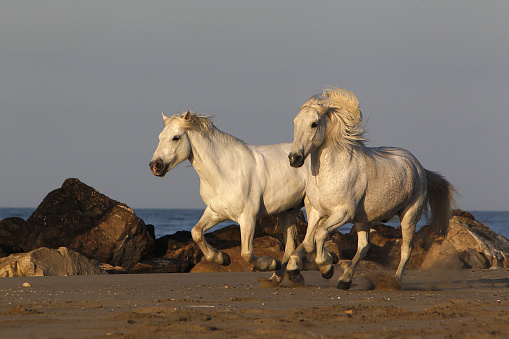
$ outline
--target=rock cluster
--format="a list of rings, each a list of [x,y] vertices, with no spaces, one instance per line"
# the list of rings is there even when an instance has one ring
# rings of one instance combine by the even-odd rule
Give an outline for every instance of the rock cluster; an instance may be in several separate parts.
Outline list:
[[[225,267],[207,261],[187,231],[180,231],[174,234],[155,239],[153,226],[147,225],[127,206],[109,198],[76,179],[67,179],[60,188],[49,193],[30,217],[26,221],[20,218],[8,218],[0,221],[0,277],[50,275],[69,275],[117,273],[159,273],[254,271],[254,266],[244,262],[240,255],[240,232],[238,226],[233,225],[205,234],[207,241],[216,248],[227,253],[231,259],[231,264]],[[416,233],[414,249],[407,269],[450,268],[480,268],[509,267],[509,240],[493,232],[485,225],[479,222],[469,213],[458,210],[450,221],[448,234],[444,237],[433,233],[430,226],[424,226]],[[363,263],[364,268],[397,267],[400,255],[401,230],[393,227],[379,224],[373,226],[370,233],[371,247]],[[278,229],[277,217],[258,218],[254,242],[254,253],[258,256],[271,256],[281,261],[284,249],[283,239]],[[345,267],[354,256],[357,246],[355,227],[348,234],[334,232],[326,244],[328,251],[333,252],[341,259],[339,265]],[[307,225],[301,213],[298,221],[296,241],[300,243],[304,237]],[[313,260],[313,254],[308,254],[303,260],[303,269],[316,269]]]

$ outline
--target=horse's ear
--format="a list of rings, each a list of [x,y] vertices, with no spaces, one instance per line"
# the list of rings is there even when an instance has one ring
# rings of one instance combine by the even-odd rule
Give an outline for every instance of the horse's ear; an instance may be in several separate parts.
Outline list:
[[[190,120],[191,116],[191,112],[189,111],[188,111],[183,114],[183,118],[186,120]]]
[[[170,118],[163,113],[162,114],[162,115],[165,125],[166,123]]]

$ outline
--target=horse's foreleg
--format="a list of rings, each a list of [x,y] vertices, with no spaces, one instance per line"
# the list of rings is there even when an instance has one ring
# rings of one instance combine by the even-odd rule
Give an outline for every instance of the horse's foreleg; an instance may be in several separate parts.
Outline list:
[[[239,220],[240,229],[241,235],[241,256],[246,262],[251,263],[255,266],[262,271],[266,271],[275,270],[280,268],[280,263],[276,259],[269,257],[258,257],[254,255],[253,250],[253,241],[256,222],[256,215],[251,215],[242,216]]]
[[[331,231],[343,225],[351,220],[350,214],[345,210],[341,208],[336,210],[326,219],[325,219],[317,229],[315,234],[316,248],[316,263],[319,267],[321,273],[324,278],[328,279],[332,278],[334,271],[334,258],[325,249],[324,245],[330,231]]]
[[[313,252],[315,249],[315,234],[320,218],[318,211],[313,208],[308,204],[306,204],[306,209],[308,217],[308,226],[306,232],[305,238],[301,244],[294,250],[290,257],[287,267],[287,271],[289,279],[293,280],[301,278],[300,272],[300,268],[302,257],[305,251]]]
[[[295,240],[297,231],[296,222],[298,211],[291,211],[278,214],[278,220],[279,226],[283,235],[285,244],[285,252],[281,262],[281,269],[275,272],[270,279],[279,283],[281,283],[284,278],[286,271],[287,264],[289,260],[290,256],[295,250]]]
[[[337,287],[341,289],[348,289],[350,288],[353,275],[359,263],[366,255],[370,247],[369,237],[370,225],[369,223],[355,223],[358,239],[358,244],[357,251],[351,263],[344,271],[344,272],[340,278]]]
[[[220,217],[219,215],[208,208],[206,208],[202,216],[198,222],[193,228],[191,232],[193,239],[203,253],[206,259],[215,263],[226,266],[230,264],[230,258],[226,253],[217,251],[208,243],[204,237],[204,232],[210,229],[216,225],[220,222],[224,221],[225,219]]]

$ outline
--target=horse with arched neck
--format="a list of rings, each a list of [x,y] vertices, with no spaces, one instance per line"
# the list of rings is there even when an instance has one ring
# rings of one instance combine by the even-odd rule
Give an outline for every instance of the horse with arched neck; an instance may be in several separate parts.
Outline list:
[[[292,167],[301,167],[307,158],[311,158],[311,170],[306,191],[306,209],[308,216],[308,230],[304,241],[295,251],[288,264],[289,277],[299,276],[298,263],[303,250],[313,251],[316,245],[316,261],[324,278],[331,278],[333,274],[332,258],[324,249],[324,242],[329,232],[347,223],[354,223],[358,234],[358,247],[357,252],[350,266],[346,268],[338,283],[338,288],[349,288],[354,273],[359,261],[363,259],[369,248],[369,236],[370,224],[390,219],[395,216],[400,217],[402,233],[401,260],[395,275],[400,281],[413,247],[413,241],[416,225],[424,210],[429,207],[431,211],[431,223],[436,232],[442,233],[446,232],[450,215],[450,208],[454,201],[454,188],[442,175],[425,169],[411,153],[404,149],[392,147],[365,147],[364,128],[357,98],[352,92],[338,88],[330,88],[312,97],[304,103],[294,121],[294,138],[289,158]]]
[[[287,157],[291,143],[259,146],[249,145],[237,138],[221,131],[214,125],[209,117],[199,115],[191,111],[169,117],[163,114],[164,128],[159,137],[159,144],[150,162],[150,167],[153,174],[162,177],[179,163],[188,160],[198,173],[200,180],[200,194],[206,206],[204,213],[192,230],[192,237],[204,254],[207,259],[222,265],[228,265],[231,261],[226,253],[215,250],[204,238],[204,232],[221,222],[228,220],[236,221],[240,225],[241,237],[241,254],[244,260],[253,264],[261,270],[275,270],[279,264],[275,259],[268,257],[258,257],[253,254],[253,241],[256,217],[267,215],[277,215],[280,228],[285,239],[285,253],[282,260],[282,267],[270,278],[279,282],[283,280],[287,261],[295,248],[296,226],[297,215],[304,204],[306,181],[309,173],[309,163],[298,169],[288,165]]]

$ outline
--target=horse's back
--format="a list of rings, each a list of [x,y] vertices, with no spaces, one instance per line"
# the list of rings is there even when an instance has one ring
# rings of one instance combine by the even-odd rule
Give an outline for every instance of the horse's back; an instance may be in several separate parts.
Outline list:
[[[268,214],[277,213],[301,204],[305,194],[306,182],[309,172],[309,166],[304,166],[301,168],[294,168],[290,166],[288,159],[288,154],[291,147],[290,143],[283,144],[263,145],[249,145],[255,159],[259,181],[264,183],[263,201]]]
[[[368,178],[367,188],[365,193],[363,211],[366,218],[360,218],[364,221],[380,220],[392,217],[395,213],[419,200],[425,195],[426,181],[424,169],[412,153],[402,148],[390,147],[376,147],[374,148],[369,148],[369,159],[370,175]]]

